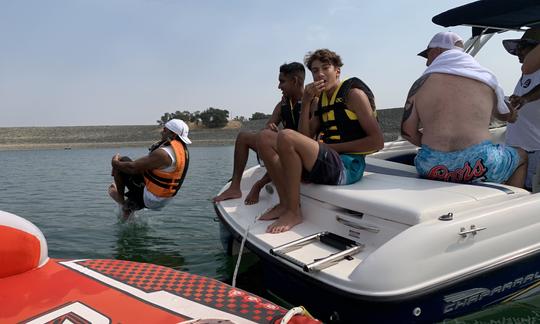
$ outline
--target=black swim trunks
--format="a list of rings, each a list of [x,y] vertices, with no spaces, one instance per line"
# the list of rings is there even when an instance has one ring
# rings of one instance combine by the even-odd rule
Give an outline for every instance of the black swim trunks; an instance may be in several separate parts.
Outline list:
[[[125,201],[125,207],[131,210],[139,210],[145,208],[144,201],[144,189],[145,185],[143,176],[139,174],[136,175],[119,172],[119,173],[122,178],[124,183],[127,190],[124,195],[127,199]],[[132,161],[129,157],[125,156],[120,159],[120,161]]]
[[[316,184],[336,185],[339,184],[340,179],[343,168],[343,164],[338,153],[323,143],[319,143],[319,149],[317,159],[311,171],[303,170],[302,179]]]

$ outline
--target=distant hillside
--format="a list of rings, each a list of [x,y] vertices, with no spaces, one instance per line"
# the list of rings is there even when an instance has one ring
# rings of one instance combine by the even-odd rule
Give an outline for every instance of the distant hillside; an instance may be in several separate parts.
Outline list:
[[[0,128],[0,149],[62,148],[81,147],[106,147],[133,146],[146,146],[158,140],[160,136],[161,127],[156,125],[132,125],[130,126],[83,126],[61,127],[14,127]],[[266,120],[247,121],[240,126],[237,122],[231,122],[227,128],[218,129],[193,128],[189,133],[194,145],[233,145],[239,130],[258,131],[264,127]],[[401,108],[378,110],[379,121],[385,136],[385,142],[395,139],[399,133],[402,112]]]
[[[62,127],[26,127],[0,128],[0,144],[15,144],[34,143],[39,144],[68,143],[98,143],[121,142],[133,142],[148,141],[159,137],[161,128],[157,126],[140,125],[138,126],[84,126]]]
[[[385,141],[391,141],[396,139],[400,133],[401,121],[403,112],[403,108],[392,108],[390,109],[382,109],[377,111],[378,115],[379,123],[384,135]],[[265,126],[266,120],[256,120],[254,121],[248,121],[242,125],[241,130],[245,130],[256,131],[261,129]]]
[[[400,133],[401,129],[401,123],[403,112],[403,108],[392,108],[388,109],[377,110],[378,114],[379,123],[383,132],[384,136],[385,142],[390,141],[396,140]]]

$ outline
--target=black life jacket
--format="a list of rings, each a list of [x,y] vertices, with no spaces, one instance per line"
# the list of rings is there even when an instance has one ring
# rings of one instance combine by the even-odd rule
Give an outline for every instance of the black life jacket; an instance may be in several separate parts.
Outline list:
[[[326,92],[323,92],[318,104],[318,108],[316,114],[319,118],[321,126],[321,138],[323,142],[328,144],[348,142],[354,140],[366,137],[366,133],[358,121],[358,117],[353,111],[348,109],[346,100],[351,89],[357,88],[363,91],[367,96],[374,115],[376,116],[376,110],[373,93],[365,83],[356,77],[353,77],[341,82],[338,88],[330,99],[327,96]]]
[[[284,129],[289,129],[298,130],[299,122],[301,107],[301,101],[299,101],[293,105],[290,99],[284,98],[281,103],[280,114]]]

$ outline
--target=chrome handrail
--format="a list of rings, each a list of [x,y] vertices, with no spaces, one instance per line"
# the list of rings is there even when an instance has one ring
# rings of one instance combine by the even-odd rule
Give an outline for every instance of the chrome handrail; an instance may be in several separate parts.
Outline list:
[[[301,268],[306,272],[320,271],[321,270],[331,266],[360,252],[364,247],[364,245],[338,236],[325,231],[313,234],[302,238],[279,246],[270,250],[270,254],[283,259]],[[308,264],[286,254],[309,244],[314,241],[319,241],[324,244],[332,246],[336,248],[335,244],[333,244],[320,239],[325,236],[329,236],[334,240],[338,237],[339,241],[346,240],[347,245],[354,245],[348,248],[329,255],[325,257],[317,259]]]

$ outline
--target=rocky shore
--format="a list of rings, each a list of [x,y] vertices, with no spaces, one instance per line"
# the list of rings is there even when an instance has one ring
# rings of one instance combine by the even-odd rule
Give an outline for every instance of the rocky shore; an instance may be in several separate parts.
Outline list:
[[[160,138],[161,127],[156,125],[132,125],[128,126],[81,126],[59,127],[8,127],[0,128],[0,150],[60,149],[109,147],[148,146]],[[233,145],[239,131],[244,130],[256,131],[264,128],[265,120],[248,121],[243,124],[231,123],[226,127],[221,129],[191,128],[190,135],[194,146],[210,146]],[[378,115],[380,124],[385,136],[385,141],[393,140],[398,137],[402,111],[401,108],[379,110]]]

